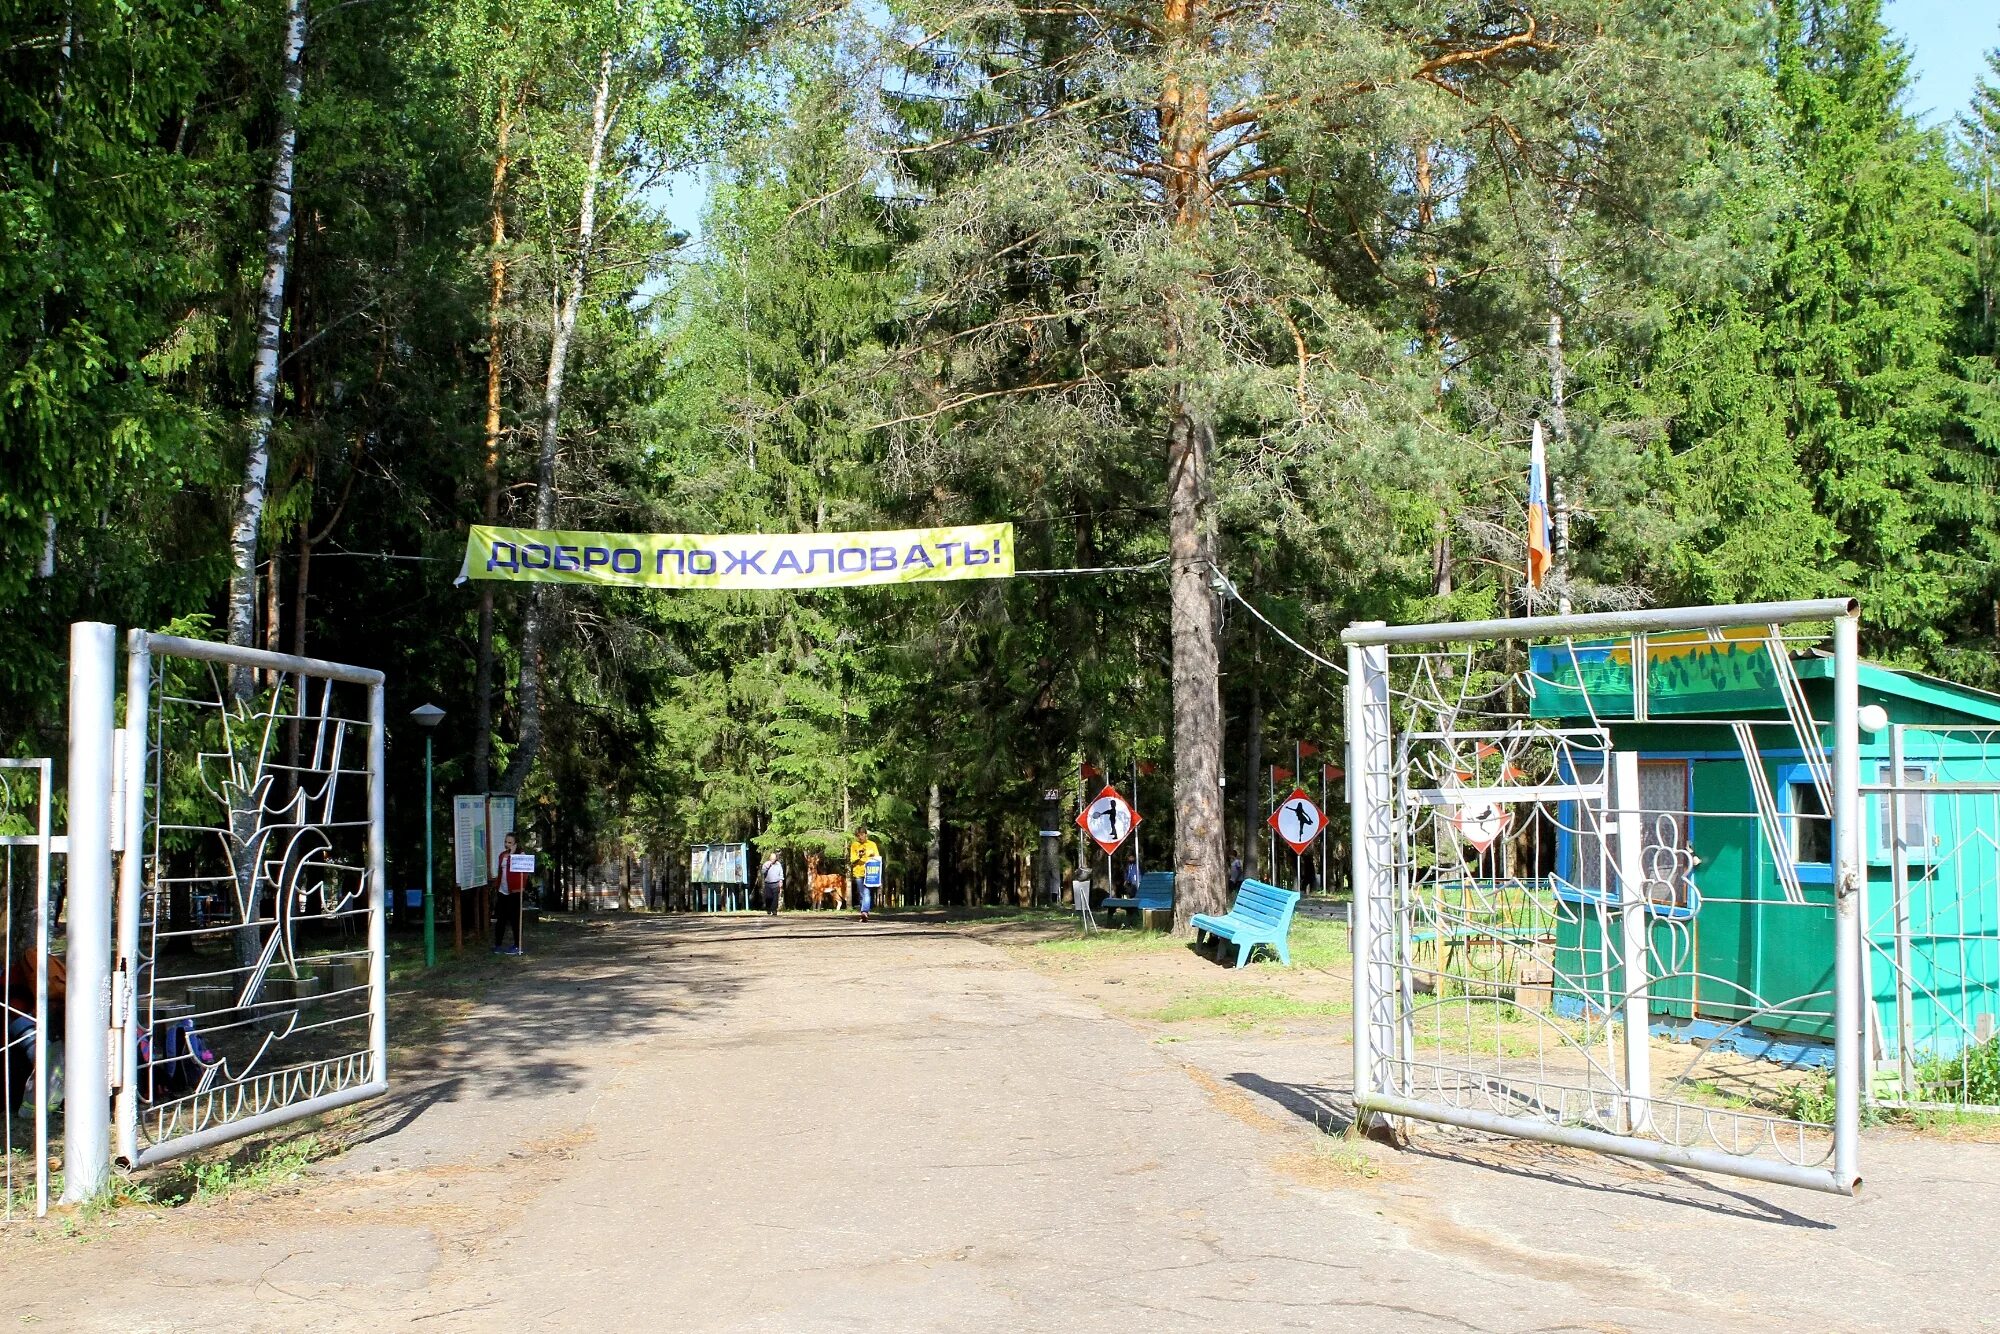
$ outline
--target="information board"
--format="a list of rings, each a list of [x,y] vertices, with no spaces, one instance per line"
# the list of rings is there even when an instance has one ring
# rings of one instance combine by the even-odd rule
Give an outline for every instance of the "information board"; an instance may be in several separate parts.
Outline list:
[[[690,882],[698,884],[748,884],[747,844],[739,843],[692,845],[690,864]]]
[[[453,797],[453,832],[456,884],[461,889],[473,888],[487,883],[492,878],[488,834],[488,801],[483,795],[458,795]]]

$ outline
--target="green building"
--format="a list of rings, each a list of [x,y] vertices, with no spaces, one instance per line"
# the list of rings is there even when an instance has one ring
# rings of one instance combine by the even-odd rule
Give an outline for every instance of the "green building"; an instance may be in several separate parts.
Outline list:
[[[1834,959],[1833,864],[1829,767],[1799,739],[1815,728],[1830,753],[1834,660],[1817,652],[1773,654],[1763,636],[1734,631],[1728,637],[1664,636],[1649,640],[1635,690],[1631,643],[1531,649],[1530,714],[1541,726],[1576,736],[1560,745],[1562,781],[1582,785],[1602,780],[1605,748],[1638,753],[1645,898],[1649,905],[1651,1016],[1654,1030],[1781,1060],[1823,1063],[1831,1059]],[[1865,662],[1859,665],[1863,847],[1867,870],[1865,976],[1873,997],[1870,1048],[1882,1059],[1951,1057],[1992,1035],[2000,992],[2000,696]],[[1615,837],[1605,838],[1603,809],[1586,799],[1561,802],[1555,813],[1556,1007],[1569,1012],[1617,1006],[1622,995]],[[1896,751],[1902,760],[1902,839],[1895,838],[1890,795]]]

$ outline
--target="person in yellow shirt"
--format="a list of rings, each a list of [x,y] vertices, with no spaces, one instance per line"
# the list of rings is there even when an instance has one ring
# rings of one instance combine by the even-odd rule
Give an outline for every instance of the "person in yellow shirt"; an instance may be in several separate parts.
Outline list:
[[[855,901],[859,908],[860,921],[867,921],[872,907],[873,893],[881,887],[883,864],[880,848],[870,836],[865,826],[857,826],[850,843],[849,854],[850,873],[856,890]]]

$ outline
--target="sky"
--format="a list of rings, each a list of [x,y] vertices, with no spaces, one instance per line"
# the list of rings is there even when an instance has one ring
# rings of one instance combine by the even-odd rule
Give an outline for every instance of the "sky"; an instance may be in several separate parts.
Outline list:
[[[1904,39],[1910,50],[1915,85],[1910,94],[1909,109],[1927,125],[1946,122],[1967,108],[1975,80],[1986,71],[1985,54],[2000,45],[2000,4],[1994,0],[1890,0],[1884,13],[1889,26]]]

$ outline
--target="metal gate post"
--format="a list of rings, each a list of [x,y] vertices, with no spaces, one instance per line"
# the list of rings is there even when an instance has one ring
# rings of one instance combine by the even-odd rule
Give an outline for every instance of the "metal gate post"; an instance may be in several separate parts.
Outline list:
[[[114,1097],[115,1161],[128,1169],[137,1163],[139,998],[144,980],[140,944],[140,927],[145,861],[147,766],[149,747],[151,663],[148,633],[134,628],[127,639],[125,752],[117,759],[123,768],[124,808],[113,817],[123,822],[124,835],[117,896],[115,974],[123,984],[116,989],[123,1012],[114,1016],[114,1028],[120,1035],[120,1049],[111,1055],[118,1076]]]
[[[1833,737],[1833,773],[1835,865],[1834,923],[1835,941],[1835,1065],[1834,1172],[1836,1181],[1850,1193],[1859,1188],[1858,1125],[1861,1096],[1864,1024],[1862,1005],[1873,1001],[1861,995],[1861,925],[1858,913],[1865,867],[1862,857],[1858,740],[1858,616],[1851,612],[1834,620],[1835,667]]]
[[[1909,877],[1909,849],[1905,836],[1906,807],[1903,792],[1905,769],[1905,724],[1897,723],[1891,726],[1891,771],[1889,800],[1892,835],[1889,844],[1892,861],[1892,881],[1898,1066],[1901,1092],[1905,1098],[1917,1098],[1913,1036],[1912,989],[1911,915]],[[1928,795],[1919,793],[1918,803],[1928,803]],[[1923,823],[1928,835],[1928,818]],[[1928,813],[1928,804],[1919,806]]]
[[[1628,1132],[1641,1133],[1649,1126],[1651,1093],[1650,1063],[1649,914],[1644,865],[1644,832],[1638,751],[1622,750],[1611,754],[1612,804],[1615,812],[1620,903],[1624,1048],[1625,1122]]]
[[[386,1086],[387,1073],[386,1008],[386,918],[387,890],[385,868],[386,737],[385,688],[379,677],[368,687],[369,735],[367,761],[370,775],[367,854],[371,1006],[370,1021],[371,1085]]]
[[[95,1197],[107,1184],[110,1161],[110,1093],[108,1031],[110,1020],[111,866],[116,636],[113,625],[81,621],[72,625],[69,680],[67,972],[65,1086],[64,1203],[81,1203]]]
[[[1366,1125],[1367,1100],[1379,1092],[1375,1062],[1379,1007],[1393,1003],[1395,981],[1382,948],[1387,921],[1377,921],[1377,910],[1388,903],[1393,864],[1390,712],[1387,650],[1381,646],[1348,646],[1349,771],[1353,892],[1350,912],[1353,940],[1354,1090],[1358,1122]]]

